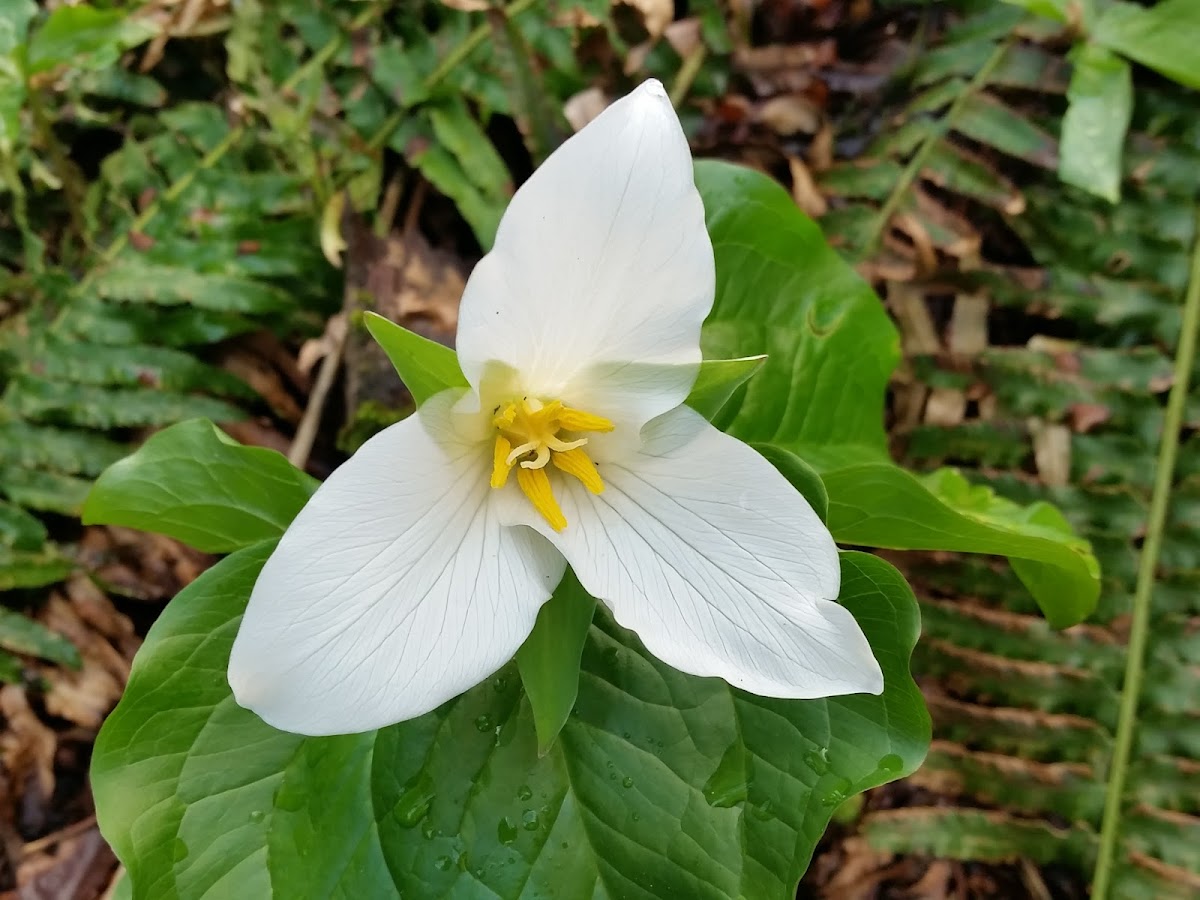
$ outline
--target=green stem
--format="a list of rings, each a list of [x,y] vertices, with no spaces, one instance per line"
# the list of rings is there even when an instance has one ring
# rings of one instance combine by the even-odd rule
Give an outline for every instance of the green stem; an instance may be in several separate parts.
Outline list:
[[[865,256],[873,252],[902,199],[919,175],[934,147],[949,131],[971,97],[985,86],[992,73],[1009,49],[1008,41],[998,45],[983,65],[956,99],[947,112],[931,129],[909,161],[888,198],[871,224],[866,241],[860,252]]]
[[[1124,791],[1137,717],[1150,623],[1151,600],[1164,531],[1181,429],[1196,352],[1197,332],[1200,328],[1200,212],[1198,208],[1196,219],[1196,234],[1179,341],[1175,357],[1173,381],[1166,410],[1145,539],[1140,559],[1133,604],[1133,614],[1115,743],[1108,781],[1097,862],[1094,870],[1091,897],[1095,900],[1104,900],[1108,896],[1114,867]]]
[[[685,98],[701,68],[707,54],[707,47],[702,42],[685,58],[669,90],[670,101],[675,108],[679,107]]]

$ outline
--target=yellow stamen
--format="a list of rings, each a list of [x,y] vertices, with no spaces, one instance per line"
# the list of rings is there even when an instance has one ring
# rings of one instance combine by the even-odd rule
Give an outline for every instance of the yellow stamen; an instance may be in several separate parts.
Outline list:
[[[567,451],[554,453],[552,457],[553,464],[563,472],[576,478],[590,491],[594,494],[601,494],[604,489],[604,484],[594,464],[588,455],[581,449],[572,449]]]
[[[553,462],[556,469],[577,479],[591,492],[598,494],[604,490],[603,481],[585,450],[589,439],[580,433],[613,431],[613,423],[606,418],[567,407],[559,399],[545,402],[539,398],[526,396],[495,408],[492,421],[496,429],[491,484],[495,489],[504,487],[512,470],[516,468],[518,485],[536,509],[554,529],[561,531],[568,524],[553,494],[547,464]]]
[[[511,450],[511,442],[503,434],[497,434],[494,449],[494,464],[490,483],[492,488],[501,488],[506,484],[513,464],[507,460]]]
[[[556,531],[561,531],[567,526],[567,521],[553,494],[548,476],[544,468],[517,468],[517,481],[520,488],[535,508]]]
[[[558,427],[563,430],[575,432],[611,432],[614,428],[614,424],[609,420],[603,417],[567,407],[562,407],[557,414]]]

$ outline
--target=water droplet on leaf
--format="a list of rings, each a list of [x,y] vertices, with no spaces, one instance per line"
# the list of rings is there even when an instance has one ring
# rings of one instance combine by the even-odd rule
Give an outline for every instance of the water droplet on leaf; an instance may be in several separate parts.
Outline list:
[[[435,792],[432,780],[428,775],[423,774],[405,784],[405,789],[393,808],[393,815],[402,827],[410,828],[416,826],[428,814]]]
[[[497,837],[501,844],[508,845],[516,841],[519,832],[517,826],[506,817],[503,817],[499,822],[497,826]]]
[[[482,714],[475,719],[475,726],[479,732],[484,733],[490,731],[492,728],[492,719],[486,714]]]
[[[523,813],[522,820],[522,827],[527,831],[536,831],[540,826],[540,821],[537,812],[533,810],[527,810]]]
[[[628,788],[632,788],[634,784],[634,780],[631,776],[626,776],[622,781],[623,787]]]
[[[528,785],[522,785],[518,788],[517,797],[521,800],[527,800],[531,798],[533,793]]]

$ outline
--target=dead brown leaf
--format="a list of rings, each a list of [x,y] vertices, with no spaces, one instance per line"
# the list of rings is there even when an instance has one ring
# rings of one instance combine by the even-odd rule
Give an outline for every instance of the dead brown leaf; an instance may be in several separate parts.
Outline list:
[[[595,118],[608,106],[609,100],[601,88],[593,86],[577,93],[568,99],[564,105],[564,116],[574,131],[578,132]]]
[[[797,157],[789,156],[788,161],[792,184],[792,195],[800,209],[813,218],[818,218],[826,213],[828,209],[828,204],[816,184],[807,166]]]
[[[73,604],[57,593],[52,593],[39,616],[45,625],[67,637],[79,650],[83,665],[79,671],[71,671],[59,666],[41,665],[40,670],[48,686],[45,696],[46,710],[85,728],[97,729],[119,698],[127,680],[131,661],[102,634],[84,620]],[[132,623],[122,624],[116,621],[117,617],[124,618],[114,609],[103,609],[106,598],[99,594],[79,604],[89,610],[89,616],[95,620],[104,618],[107,630],[132,634]]]
[[[947,331],[947,347],[952,354],[963,356],[977,356],[988,348],[988,320],[989,304],[986,297],[969,294],[961,294],[956,296],[950,322]]]
[[[926,405],[924,418],[925,424],[942,427],[953,427],[961,424],[965,416],[967,400],[963,391],[956,388],[942,387],[932,388]]]
[[[754,114],[754,120],[770,129],[776,134],[786,137],[801,134],[811,135],[817,132],[823,120],[822,110],[804,93],[788,93],[775,96],[758,105]]]
[[[1055,423],[1046,423],[1038,419],[1031,419],[1028,425],[1032,436],[1035,461],[1040,480],[1046,485],[1052,487],[1062,487],[1070,482],[1071,452],[1071,431],[1067,426]]]
[[[1072,429],[1077,433],[1085,433],[1108,420],[1111,416],[1111,410],[1103,404],[1077,403],[1072,405],[1068,408]]]
[[[78,833],[69,834],[56,842],[52,851],[40,852],[26,856],[18,869],[19,900],[65,900],[69,898],[90,898],[98,896],[108,883],[117,865],[117,859],[92,822],[91,826]]]
[[[278,370],[262,357],[236,346],[227,347],[220,355],[220,366],[243,380],[265,400],[275,415],[287,422],[295,424],[303,414],[301,409],[285,384]]]
[[[343,313],[338,313],[329,318],[324,331],[320,337],[307,340],[302,345],[297,357],[297,364],[301,372],[308,375],[319,361],[341,346],[345,339],[347,331],[347,316]]]
[[[669,24],[673,21],[675,13],[675,5],[673,0],[620,0],[613,5],[623,4],[632,7],[639,13],[645,28],[652,42],[657,40],[662,35]]]
[[[3,772],[17,795],[24,798],[23,802],[43,806],[49,803],[55,789],[54,760],[58,744],[54,731],[41,722],[30,708],[23,686],[10,684],[0,687],[0,712],[6,723],[6,728],[0,732],[0,759],[3,763]]]

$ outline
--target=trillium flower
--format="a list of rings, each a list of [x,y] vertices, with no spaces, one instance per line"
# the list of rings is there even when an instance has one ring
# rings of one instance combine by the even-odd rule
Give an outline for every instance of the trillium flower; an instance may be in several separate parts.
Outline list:
[[[418,413],[374,436],[324,483],[286,532],[257,580],[232,651],[228,676],[237,701],[280,729],[314,735],[365,731],[422,715],[482,681],[513,657],[570,563],[581,584],[660,659],[687,674],[719,677],[756,695],[810,698],[883,690],[882,673],[856,620],[838,603],[839,563],[834,540],[808,503],[762,456],[683,405],[701,362],[700,329],[715,297],[714,258],[685,135],[660,83],[649,80],[562,145],[516,193],[500,224],[493,248],[473,270],[462,298],[456,352],[470,389],[445,391],[425,401]]]

